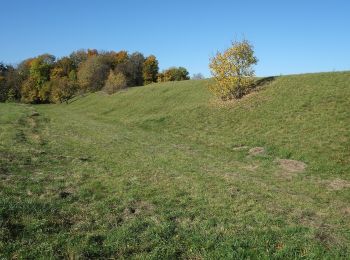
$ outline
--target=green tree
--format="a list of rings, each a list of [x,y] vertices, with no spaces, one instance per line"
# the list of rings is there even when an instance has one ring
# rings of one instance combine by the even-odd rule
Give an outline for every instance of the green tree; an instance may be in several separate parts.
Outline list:
[[[147,57],[144,62],[143,65],[143,75],[144,85],[150,84],[157,81],[157,77],[159,69],[158,64],[158,62],[155,56],[154,55],[150,55],[152,56]]]
[[[254,55],[253,46],[246,40],[239,42],[233,42],[231,47],[226,50],[222,53],[218,52],[217,55],[210,60],[210,66],[211,72],[215,80],[215,84],[210,85],[209,89],[216,95],[223,100],[237,98],[241,98],[254,81],[254,71],[252,66],[256,64],[258,60]]]
[[[30,92],[22,94],[25,98],[26,102],[33,103],[45,103],[49,102],[50,90],[50,84],[48,84],[50,77],[51,70],[53,67],[55,61],[55,57],[49,54],[45,54],[39,56],[31,61],[29,73],[29,80],[23,89]],[[36,96],[32,95],[36,94]]]
[[[44,82],[49,80],[50,78],[50,73],[55,61],[55,57],[53,55],[47,54],[43,54],[45,55],[41,55],[36,58],[31,62],[30,71],[30,77],[32,77],[36,82],[37,87],[40,88]]]
[[[70,54],[69,57],[71,60],[76,70],[82,63],[83,63],[87,60],[88,56],[87,52],[83,49],[82,49],[75,51]]]
[[[190,79],[189,74],[189,73],[186,68],[182,67],[172,67],[164,71],[159,75],[158,76],[158,81],[162,82],[171,81],[175,81],[188,80]]]
[[[54,66],[55,58],[53,55],[47,54],[43,54],[29,61],[29,74],[23,84],[21,89],[22,101],[30,103],[45,103],[49,102],[50,90],[50,84],[47,82],[50,80],[50,76],[51,70]]]
[[[175,80],[178,81],[184,80],[188,80],[190,79],[189,74],[189,73],[186,68],[182,67],[179,67],[176,72]]]

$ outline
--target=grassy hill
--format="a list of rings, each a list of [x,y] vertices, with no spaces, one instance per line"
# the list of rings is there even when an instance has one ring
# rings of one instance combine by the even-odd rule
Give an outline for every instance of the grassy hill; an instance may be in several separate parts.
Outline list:
[[[187,258],[192,259],[211,258],[349,258],[350,251],[350,72],[340,72],[284,76],[278,77],[259,91],[251,94],[238,101],[223,105],[215,100],[207,90],[208,80],[155,84],[149,86],[129,89],[111,96],[97,93],[78,98],[69,104],[43,105],[0,104],[0,258],[75,258]]]

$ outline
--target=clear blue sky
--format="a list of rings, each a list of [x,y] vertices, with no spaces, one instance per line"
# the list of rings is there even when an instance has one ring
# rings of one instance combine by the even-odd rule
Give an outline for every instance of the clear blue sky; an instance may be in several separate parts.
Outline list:
[[[208,60],[217,50],[222,50],[229,46],[231,40],[245,38],[251,41],[255,48],[259,63],[256,67],[256,73],[261,76],[321,71],[350,70],[350,0],[301,0],[271,1],[253,0],[249,1],[223,0],[202,1],[180,0],[175,1],[139,0],[112,1],[102,0],[62,0],[56,1],[40,0],[0,0],[1,33],[0,44],[0,61],[15,64],[24,59],[44,53],[51,53],[58,57],[66,55],[77,49],[86,48],[95,48],[99,50],[117,50],[140,51],[146,55],[153,54],[157,56],[161,70],[173,65],[187,67],[191,74],[200,72],[209,77]]]

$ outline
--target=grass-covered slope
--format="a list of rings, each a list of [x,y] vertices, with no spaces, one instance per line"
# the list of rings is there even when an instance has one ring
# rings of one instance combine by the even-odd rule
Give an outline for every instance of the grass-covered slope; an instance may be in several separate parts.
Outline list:
[[[0,257],[105,258],[243,258],[268,257],[347,258],[350,254],[350,72],[299,75],[278,77],[259,91],[249,95],[237,102],[223,105],[214,99],[207,90],[208,81],[189,81],[159,84],[129,89],[111,96],[95,93],[78,99],[69,104],[32,106],[0,103]],[[264,147],[265,153],[249,156],[249,148]],[[297,159],[296,165],[283,165],[279,159]],[[40,115],[32,115],[35,110]]]

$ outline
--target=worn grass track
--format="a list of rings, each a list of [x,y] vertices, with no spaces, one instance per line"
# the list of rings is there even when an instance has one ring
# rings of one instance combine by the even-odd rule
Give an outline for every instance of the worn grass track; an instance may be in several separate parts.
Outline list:
[[[350,254],[350,107],[350,72],[297,75],[278,77],[260,90],[236,102],[223,105],[213,100],[206,87],[209,81],[193,81],[157,84],[132,89],[110,96],[97,93],[80,98],[67,105],[38,105],[0,104],[0,258],[194,258],[348,258]],[[261,154],[250,155],[249,150],[255,147],[264,148]],[[40,114],[33,117],[33,111]]]

